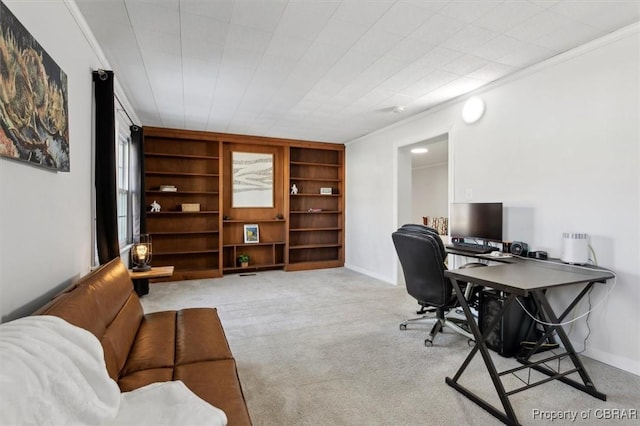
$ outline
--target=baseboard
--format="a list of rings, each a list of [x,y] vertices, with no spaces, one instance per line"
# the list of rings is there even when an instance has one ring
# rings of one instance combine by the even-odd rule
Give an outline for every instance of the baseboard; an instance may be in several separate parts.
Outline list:
[[[607,352],[591,348],[587,344],[587,349],[581,354],[585,356],[636,375],[636,376],[640,376],[640,361],[620,356]],[[576,350],[580,350],[585,342],[581,341],[572,341],[572,344]]]
[[[387,276],[384,276],[356,266],[347,263],[343,266],[346,268],[362,274],[393,285],[398,285],[394,280]]]

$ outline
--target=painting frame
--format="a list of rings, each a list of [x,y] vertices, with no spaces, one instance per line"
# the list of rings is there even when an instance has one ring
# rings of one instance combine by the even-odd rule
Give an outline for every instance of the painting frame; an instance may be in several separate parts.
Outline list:
[[[243,228],[244,242],[246,244],[254,244],[259,243],[259,224],[244,224]]]
[[[1,0],[0,2],[0,50],[3,60],[3,68],[0,73],[0,156],[60,172],[70,172],[68,93],[67,77],[65,73]]]
[[[234,151],[231,153],[232,179],[232,208],[274,208],[275,204],[274,195],[274,153],[259,153],[239,151]]]

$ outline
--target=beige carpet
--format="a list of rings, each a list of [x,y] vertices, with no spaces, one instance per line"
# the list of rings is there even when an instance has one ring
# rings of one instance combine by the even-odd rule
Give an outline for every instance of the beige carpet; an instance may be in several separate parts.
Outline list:
[[[446,384],[445,377],[453,376],[469,350],[466,339],[452,332],[438,335],[432,348],[422,344],[429,328],[415,326],[405,331],[399,331],[399,323],[406,317],[414,316],[417,305],[403,287],[395,287],[343,268],[316,271],[296,272],[268,271],[249,276],[232,275],[219,279],[152,284],[148,295],[141,299],[146,312],[204,306],[217,307],[238,367],[240,377],[251,416],[255,425],[475,425],[500,424],[497,420]],[[576,420],[554,420],[553,425],[638,424],[638,420],[602,420],[611,409],[640,410],[640,377],[583,357],[586,367],[599,390],[607,394],[609,401],[603,402],[559,382],[549,383],[512,396],[511,401],[522,425],[551,424],[551,414],[578,415]],[[490,380],[478,355],[462,377],[460,382],[498,405]],[[499,370],[518,366],[515,361],[493,354]],[[518,378],[507,377],[508,386],[518,387]]]

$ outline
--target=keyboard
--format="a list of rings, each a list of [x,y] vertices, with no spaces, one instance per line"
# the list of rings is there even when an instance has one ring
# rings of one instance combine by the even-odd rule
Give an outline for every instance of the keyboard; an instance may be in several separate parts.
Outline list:
[[[463,251],[476,254],[485,254],[493,252],[499,250],[499,248],[491,246],[487,246],[477,245],[469,243],[459,243],[455,244],[450,244],[445,246],[448,248]]]

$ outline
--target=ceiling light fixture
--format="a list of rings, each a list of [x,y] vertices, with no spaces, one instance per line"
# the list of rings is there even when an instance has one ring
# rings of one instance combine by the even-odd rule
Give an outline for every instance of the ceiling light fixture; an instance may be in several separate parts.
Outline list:
[[[411,153],[417,154],[421,154],[429,152],[427,148],[415,148],[411,150]]]
[[[483,100],[477,97],[470,97],[465,103],[462,112],[462,117],[464,122],[468,124],[472,124],[479,120],[482,116],[485,110],[485,106]]]
[[[400,113],[404,112],[405,108],[402,106],[398,106],[394,107],[392,111],[395,113]]]

